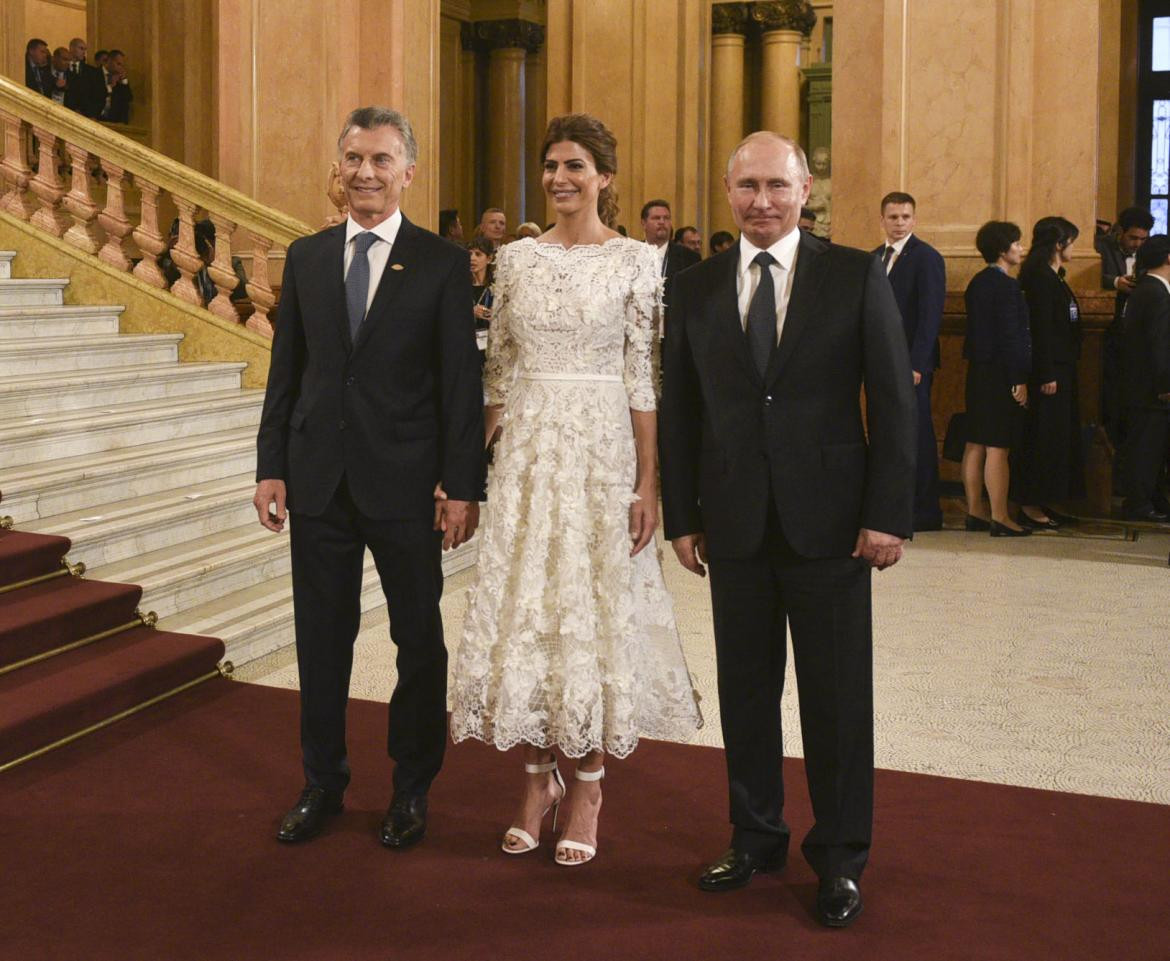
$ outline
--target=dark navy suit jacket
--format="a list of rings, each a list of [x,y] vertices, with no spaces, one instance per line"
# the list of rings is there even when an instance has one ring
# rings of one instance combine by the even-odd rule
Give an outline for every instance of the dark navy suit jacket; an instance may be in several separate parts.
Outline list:
[[[888,275],[902,318],[913,371],[923,372],[936,369],[940,366],[938,340],[946,292],[945,262],[941,256],[932,246],[911,234]],[[881,258],[885,248],[884,244],[872,253]]]
[[[971,362],[1000,364],[1008,374],[1011,384],[1028,383],[1031,366],[1031,342],[1028,317],[1028,306],[1018,282],[1000,269],[989,265],[971,280],[965,292],[967,327],[963,356]]]

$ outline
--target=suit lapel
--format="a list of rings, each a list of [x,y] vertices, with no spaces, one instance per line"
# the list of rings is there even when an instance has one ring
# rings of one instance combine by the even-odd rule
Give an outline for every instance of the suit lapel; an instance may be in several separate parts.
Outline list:
[[[765,385],[772,384],[792,355],[801,336],[812,320],[817,296],[828,266],[828,258],[824,256],[827,246],[822,242],[802,232],[791,294],[787,307],[779,345],[772,355],[764,380]]]
[[[404,215],[370,308],[359,330],[353,350],[359,350],[368,340],[374,327],[381,322],[406,277],[416,267],[417,242],[420,232]]]
[[[330,312],[333,317],[335,328],[347,353],[351,348],[344,284],[344,263],[346,223],[344,222],[324,232],[318,268],[318,276],[326,279],[329,291],[329,300],[337,307]]]
[[[915,248],[919,243],[918,237],[912,234],[903,248],[901,254],[895,258],[893,265],[888,273],[891,278],[896,274],[901,272],[900,269],[905,261],[912,253]]]
[[[740,249],[738,243],[719,256],[728,258],[713,293],[711,304],[715,319],[715,326],[720,336],[730,342],[731,350],[739,359],[745,370],[755,384],[760,385],[761,381],[753,359],[739,310],[737,279],[740,261]]]

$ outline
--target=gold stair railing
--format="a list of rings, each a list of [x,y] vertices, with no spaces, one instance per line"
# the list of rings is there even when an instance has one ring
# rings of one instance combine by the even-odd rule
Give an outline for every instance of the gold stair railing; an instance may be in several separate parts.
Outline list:
[[[269,255],[314,230],[306,224],[256,202],[249,197],[7,79],[0,76],[0,123],[3,127],[3,158],[0,169],[4,187],[0,209],[156,288],[169,289],[173,295],[199,308],[204,303],[194,277],[204,265],[195,245],[195,216],[205,214],[215,226],[215,255],[207,270],[218,294],[205,306],[211,313],[235,323],[241,320],[229,298],[239,281],[232,267],[233,239],[237,234],[253,258],[246,288],[254,309],[245,326],[263,335],[272,336],[271,311],[277,301],[269,275]],[[160,232],[159,203],[167,194],[178,212],[179,233],[170,255],[181,276],[170,285],[155,261],[167,248],[167,238]],[[127,215],[126,194],[133,189],[140,195],[138,224],[132,224]]]

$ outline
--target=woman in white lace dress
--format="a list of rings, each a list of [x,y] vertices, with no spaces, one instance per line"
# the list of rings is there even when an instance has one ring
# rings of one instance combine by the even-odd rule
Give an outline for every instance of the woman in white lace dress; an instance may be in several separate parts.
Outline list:
[[[656,254],[648,245],[623,238],[608,226],[617,213],[611,181],[616,170],[615,139],[600,121],[582,114],[553,119],[543,147],[543,186],[558,214],[555,226],[539,238],[517,241],[499,250],[485,375],[488,438],[500,424],[478,557],[478,582],[472,590],[454,673],[452,735],[456,742],[472,736],[505,750],[523,743],[527,775],[524,796],[502,848],[517,855],[537,848],[545,814],[555,811],[567,793],[553,748],[578,761],[564,830],[556,846],[556,862],[576,866],[594,857],[605,753],[623,757],[634,751],[640,734],[663,738],[683,738],[701,724],[654,541],[657,524],[655,378],[652,360],[661,283]]]

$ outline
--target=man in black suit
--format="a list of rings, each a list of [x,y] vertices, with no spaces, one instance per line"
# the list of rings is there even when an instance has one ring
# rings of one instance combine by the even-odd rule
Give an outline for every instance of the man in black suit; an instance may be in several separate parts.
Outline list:
[[[1148,239],[1136,253],[1136,268],[1141,274],[1129,295],[1122,324],[1122,358],[1125,374],[1123,395],[1127,430],[1122,456],[1122,479],[1125,498],[1124,508],[1126,516],[1132,519],[1159,522],[1170,520],[1170,508],[1165,493],[1160,489],[1167,458],[1167,441],[1170,434],[1170,238],[1160,235]]]
[[[914,526],[915,531],[942,529],[942,514],[939,498],[938,447],[932,419],[931,398],[934,371],[940,367],[938,338],[945,301],[946,284],[944,260],[937,250],[912,233],[916,224],[916,201],[909,193],[891,191],[881,201],[881,220],[886,242],[872,252],[881,260],[897,301],[910,355],[917,410],[917,468],[915,481]]]
[[[120,50],[115,49],[110,51],[105,65],[100,68],[101,76],[99,91],[102,98],[99,119],[104,121],[126,124],[130,123],[130,108],[133,97],[127,74],[126,55]]]
[[[482,482],[484,436],[480,368],[472,317],[467,252],[410,223],[399,210],[400,197],[413,178],[418,148],[407,118],[386,108],[366,107],[349,114],[339,142],[339,167],[350,211],[346,221],[289,245],[258,444],[256,507],[262,525],[277,532],[291,514],[291,548],[305,789],[280,826],[278,839],[292,843],[315,835],[327,817],[340,811],[350,775],[345,745],[345,716],[366,546],[373,554],[390,612],[391,636],[397,647],[398,681],[389,705],[388,754],[395,760],[394,795],[379,835],[385,846],[405,849],[425,834],[427,789],[441,766],[446,738],[446,664],[439,604],[442,585],[441,549],[460,545],[475,533]],[[435,500],[440,482],[447,499]]]
[[[1102,347],[1101,421],[1111,442],[1119,452],[1124,446],[1127,433],[1124,416],[1127,373],[1123,365],[1123,318],[1128,297],[1135,287],[1136,257],[1154,225],[1154,219],[1150,211],[1139,207],[1131,207],[1121,211],[1115,228],[1096,245],[1101,258],[1101,289],[1116,291],[1114,318],[1104,335]]]
[[[781,709],[788,624],[793,638],[808,783],[816,821],[801,850],[818,875],[817,915],[827,926],[847,926],[862,910],[858,881],[870,847],[873,781],[872,647],[870,570],[896,564],[912,528],[915,410],[909,361],[898,309],[879,262],[864,252],[832,245],[798,229],[797,220],[812,183],[804,154],[792,140],[761,131],[742,142],[729,161],[726,184],[733,215],[742,233],[738,245],[679,275],[665,351],[660,437],[665,530],[683,567],[701,575],[710,568],[721,716],[728,768],[732,830],[731,849],[702,873],[700,887],[714,891],[743,886],[755,871],[779,868],[786,860],[789,832],[783,818]],[[865,386],[868,440],[858,397]]]
[[[662,333],[669,318],[669,309],[674,279],[679,272],[701,261],[701,254],[681,244],[672,241],[672,217],[670,205],[666,200],[654,199],[644,204],[641,213],[641,224],[645,242],[656,249],[661,274],[664,279]]]
[[[71,62],[68,73],[68,82],[64,102],[65,106],[93,119],[99,118],[105,99],[105,80],[101,68],[89,65],[86,61],[88,46],[84,39],[76,37],[70,41],[69,52]]]
[[[27,87],[47,97],[52,97],[54,86],[52,72],[50,66],[50,51],[48,45],[43,39],[31,38],[26,45],[26,61],[25,82]]]

